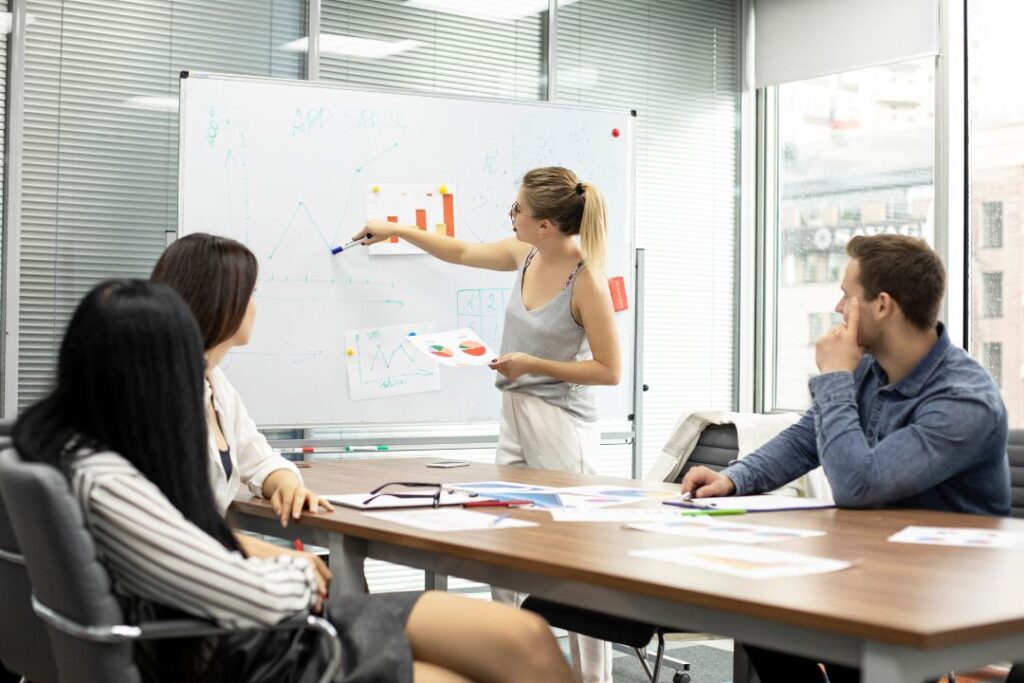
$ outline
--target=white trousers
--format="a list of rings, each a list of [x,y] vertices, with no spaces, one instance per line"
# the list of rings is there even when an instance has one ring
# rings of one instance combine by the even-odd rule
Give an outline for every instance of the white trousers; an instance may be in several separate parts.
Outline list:
[[[600,433],[595,424],[582,421],[563,410],[536,397],[518,392],[503,391],[496,464],[590,474],[595,472],[588,460],[597,454],[600,443]],[[585,683],[610,683],[612,679],[612,651],[610,643],[570,632],[569,641],[573,670],[576,680]],[[527,596],[515,591],[492,587],[491,592],[494,600],[519,606]]]

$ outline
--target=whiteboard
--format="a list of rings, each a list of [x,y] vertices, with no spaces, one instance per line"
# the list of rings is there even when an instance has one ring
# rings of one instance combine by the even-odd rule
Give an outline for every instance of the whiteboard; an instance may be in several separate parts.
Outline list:
[[[365,224],[369,211],[393,211],[465,240],[484,242],[512,236],[508,212],[524,172],[538,166],[565,165],[604,191],[609,214],[609,277],[624,277],[630,308],[616,315],[623,352],[623,381],[616,387],[594,388],[601,420],[623,423],[632,412],[633,284],[633,132],[631,112],[557,105],[359,91],[309,82],[255,79],[194,73],[180,80],[179,235],[201,231],[228,236],[245,243],[259,258],[256,325],[250,344],[230,352],[222,365],[260,427],[497,422],[501,398],[490,369],[441,367],[403,341],[408,333],[470,327],[492,348],[500,348],[504,309],[516,275],[445,264],[425,254],[372,254],[362,246],[333,256],[329,248],[346,243]]]

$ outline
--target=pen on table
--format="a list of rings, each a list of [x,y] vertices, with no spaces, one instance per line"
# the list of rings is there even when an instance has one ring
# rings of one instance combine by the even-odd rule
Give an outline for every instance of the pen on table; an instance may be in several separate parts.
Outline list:
[[[305,552],[304,545],[300,539],[294,539],[293,543],[295,550],[301,552]]]
[[[498,525],[503,521],[509,517],[509,513],[504,513],[499,515],[491,522],[490,526],[494,527]]]
[[[681,516],[717,516],[740,515],[746,514],[746,510],[738,509],[704,509],[702,510],[692,510],[679,512]]]
[[[390,447],[386,445],[379,445],[375,446],[344,446],[344,452],[362,452],[385,451],[389,451]]]
[[[363,237],[352,241],[342,246],[333,247],[331,250],[332,255],[335,255],[362,243],[364,239],[371,238],[373,234],[368,234]]]
[[[463,504],[463,508],[470,507],[509,507],[531,505],[533,501],[527,500],[481,500],[479,501],[470,501]]]

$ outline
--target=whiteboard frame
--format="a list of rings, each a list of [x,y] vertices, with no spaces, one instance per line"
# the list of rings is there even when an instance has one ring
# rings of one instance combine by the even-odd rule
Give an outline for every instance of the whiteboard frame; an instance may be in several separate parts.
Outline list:
[[[376,93],[457,101],[523,105],[546,108],[592,112],[627,114],[629,135],[627,204],[629,247],[630,255],[627,267],[637,274],[635,186],[636,110],[623,108],[492,97],[470,96],[366,87],[352,88],[343,83],[227,74],[197,70],[181,70],[179,76],[178,217],[177,236],[182,236],[184,208],[184,168],[181,162],[184,150],[183,119],[181,115],[187,96],[180,82],[191,78],[294,86],[302,88],[320,88],[358,93]],[[364,423],[314,424],[307,426],[290,423],[257,425],[261,431],[293,432],[301,432],[301,438],[285,438],[271,439],[275,447],[298,447],[304,445],[328,449],[348,445],[366,445],[379,444],[385,436],[390,445],[417,444],[443,445],[452,443],[489,445],[497,440],[498,422],[476,422],[368,424]],[[632,443],[634,447],[633,460],[635,469],[639,456],[637,449],[638,419],[643,411],[635,387],[642,374],[642,359],[631,350],[633,387],[630,388],[632,420],[598,421],[603,445]],[[633,347],[639,342],[636,323],[643,320],[640,297],[635,295],[639,290],[640,272],[634,280],[633,293],[637,300],[630,303],[631,322],[628,326],[633,332]]]

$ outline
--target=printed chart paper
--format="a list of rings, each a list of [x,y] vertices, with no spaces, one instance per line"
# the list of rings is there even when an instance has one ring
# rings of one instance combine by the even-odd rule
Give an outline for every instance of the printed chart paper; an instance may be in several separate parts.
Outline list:
[[[467,328],[406,337],[408,342],[419,351],[433,361],[452,367],[477,367],[486,366],[498,356],[474,331]]]
[[[718,572],[747,579],[765,579],[790,577],[833,572],[848,568],[853,565],[848,562],[753,546],[733,545],[709,545],[646,550],[629,551],[631,556],[668,562],[683,566]]]
[[[370,517],[414,527],[428,531],[442,532],[532,527],[537,525],[536,523],[500,515],[495,515],[459,509],[430,509],[427,510],[366,513]]]
[[[960,547],[1016,549],[1024,549],[1024,533],[977,528],[956,528],[909,526],[887,539],[891,542],[900,543],[953,546]]]
[[[441,387],[437,362],[417,352],[406,342],[411,331],[417,335],[432,333],[436,326],[434,322],[418,322],[400,325],[352,330],[346,331],[346,362],[350,395],[353,400],[366,400],[391,396],[439,391]]]
[[[455,187],[450,185],[404,184],[380,184],[371,187],[366,196],[366,215],[368,219],[377,219],[416,227],[421,230],[450,237],[456,237],[455,216]],[[369,246],[370,256],[408,255],[423,254],[423,250],[396,236],[389,240]]]
[[[678,519],[659,523],[638,523],[628,525],[631,529],[667,535],[697,538],[713,541],[747,544],[757,544],[822,536],[826,532],[810,530],[770,526],[764,526],[720,521],[712,518],[704,517],[693,517]]]

